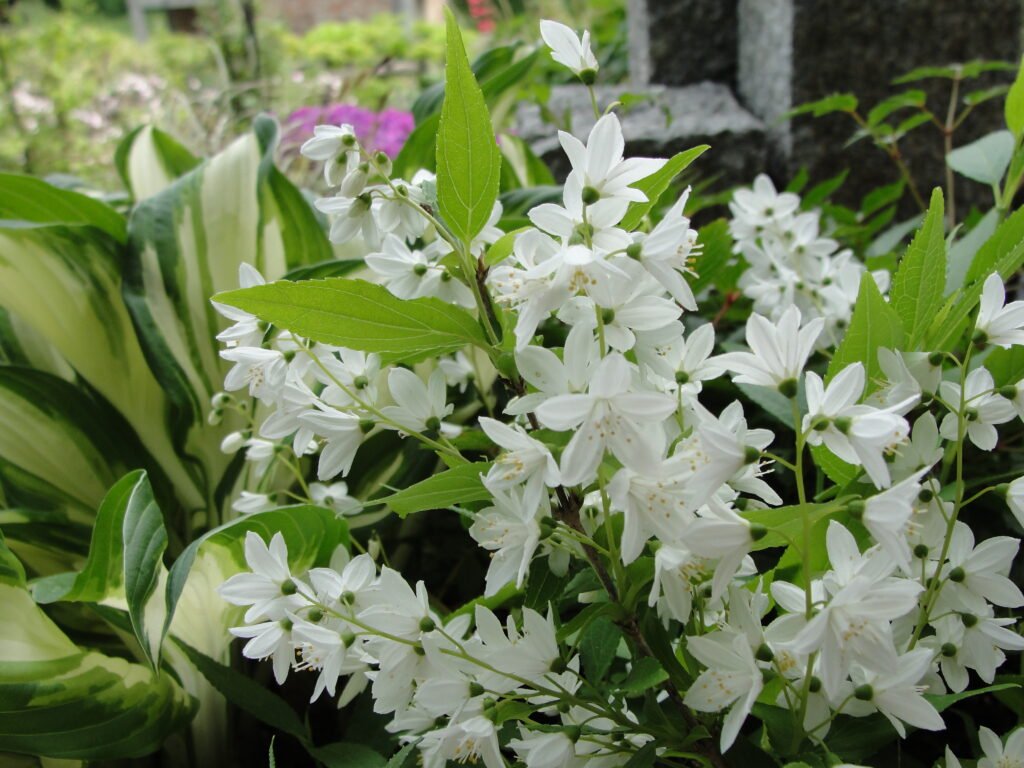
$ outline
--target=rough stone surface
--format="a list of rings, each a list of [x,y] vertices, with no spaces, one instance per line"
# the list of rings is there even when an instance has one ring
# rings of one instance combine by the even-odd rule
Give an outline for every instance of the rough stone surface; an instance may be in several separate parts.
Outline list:
[[[627,19],[629,30],[631,82],[636,86],[651,83],[670,85],[686,85],[709,80],[733,86],[736,77],[737,19],[737,0],[628,0]]]
[[[726,85],[706,82],[683,87],[648,86],[650,98],[628,110],[619,109],[628,156],[646,156],[665,157],[702,143],[711,144],[711,149],[696,162],[694,169],[703,179],[718,175],[725,184],[746,183],[763,168],[766,160],[766,145],[763,123],[740,106]],[[569,167],[553,127],[542,120],[539,108],[531,104],[522,104],[517,115],[517,132],[553,169],[557,176],[564,177]],[[548,107],[555,116],[570,115],[574,135],[585,138],[595,121],[588,93],[583,86],[560,86],[552,89]],[[603,105],[616,101],[621,89],[605,87],[597,90],[598,102]]]
[[[790,108],[837,91],[853,91],[865,110],[900,89],[924,87],[933,111],[944,116],[950,93],[945,81],[925,81],[920,84],[893,86],[890,80],[919,66],[949,64],[982,58],[1017,61],[1021,50],[1022,6],[1018,0],[740,0],[738,91],[745,105],[769,125],[771,170],[785,177],[806,166],[816,180],[828,177],[848,167],[852,173],[843,190],[849,201],[875,186],[895,180],[899,174],[881,152],[863,141],[846,150],[841,149],[855,129],[847,115],[833,115],[817,119],[805,117],[777,125],[775,119]],[[922,169],[917,182],[925,197],[931,187],[942,184],[944,176],[942,140],[938,131],[926,125],[900,143],[909,167]],[[995,100],[977,109],[956,135],[957,146],[1002,126],[1000,101]],[[1003,73],[970,83],[967,91],[1008,80],[1010,76]],[[962,184],[967,202],[985,200],[986,191]]]

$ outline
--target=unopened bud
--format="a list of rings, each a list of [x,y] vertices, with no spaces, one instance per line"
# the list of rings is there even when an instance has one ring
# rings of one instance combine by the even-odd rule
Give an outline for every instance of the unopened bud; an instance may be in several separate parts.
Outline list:
[[[221,452],[227,454],[231,454],[235,453],[243,447],[246,441],[246,437],[243,432],[236,431],[225,436],[221,442],[220,447]]]

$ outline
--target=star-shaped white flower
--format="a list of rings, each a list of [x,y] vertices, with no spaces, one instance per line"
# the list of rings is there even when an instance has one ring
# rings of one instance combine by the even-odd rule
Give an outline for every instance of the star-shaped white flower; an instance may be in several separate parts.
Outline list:
[[[552,59],[570,69],[586,83],[592,84],[597,75],[598,63],[590,47],[590,32],[585,30],[581,38],[576,35],[574,31],[564,24],[550,20],[541,20],[540,25],[541,35],[545,43],[552,51]]]

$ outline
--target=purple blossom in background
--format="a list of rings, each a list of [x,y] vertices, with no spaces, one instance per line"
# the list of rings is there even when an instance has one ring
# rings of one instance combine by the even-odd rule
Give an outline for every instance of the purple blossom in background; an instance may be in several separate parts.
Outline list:
[[[318,124],[329,124],[334,125],[351,124],[357,136],[366,148],[372,151],[381,150],[393,158],[398,154],[414,127],[414,119],[410,112],[389,108],[377,112],[363,107],[347,104],[335,104],[320,107],[316,106],[303,107],[292,112],[285,120],[285,133],[282,142],[288,147],[297,147],[313,134],[314,127]]]

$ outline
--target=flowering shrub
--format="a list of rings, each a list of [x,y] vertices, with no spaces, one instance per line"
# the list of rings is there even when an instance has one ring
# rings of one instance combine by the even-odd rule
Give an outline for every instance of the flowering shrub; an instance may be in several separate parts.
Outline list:
[[[0,491],[0,604],[0,751],[81,760],[136,758],[162,750],[162,763],[220,766],[253,748],[241,725],[258,720],[282,736],[282,753],[326,765],[444,766],[447,761],[544,767],[892,764],[905,741],[923,764],[1009,766],[1023,761],[1018,682],[1001,667],[1024,643],[1016,621],[1024,596],[1012,575],[1024,516],[1024,478],[1012,452],[1024,413],[1024,303],[1007,296],[1003,283],[1024,265],[1024,214],[998,199],[991,229],[946,236],[943,193],[934,191],[923,223],[900,258],[861,259],[829,214],[763,176],[733,194],[729,219],[694,229],[673,180],[708,148],[701,146],[667,159],[626,158],[619,119],[595,100],[595,124],[587,136],[557,135],[573,169],[559,191],[511,137],[496,142],[486,100],[500,95],[503,72],[477,83],[450,17],[445,89],[436,115],[425,93],[406,147],[395,157],[352,124],[317,124],[299,151],[321,167],[330,194],[314,203],[330,224],[326,236],[302,196],[271,163],[277,136],[269,120],[203,164],[158,130],[138,130],[117,155],[134,203],[127,217],[94,200],[19,176],[0,183],[0,352]],[[445,586],[418,579],[400,549],[423,545],[449,519],[486,572],[467,582],[449,549],[441,551]],[[341,740],[322,736],[288,701],[246,674],[263,675],[350,712]],[[599,67],[586,35],[547,21],[539,30],[554,59],[590,87]],[[1006,100],[1012,152],[993,187],[1015,190],[1024,166],[1024,76]],[[978,726],[979,740],[915,740],[914,731],[954,731],[948,711]],[[504,72],[526,71],[536,55],[505,53]],[[328,238],[361,258],[332,260]],[[252,665],[232,667],[231,637]]]
[[[314,700],[326,693],[343,705],[368,687],[375,711],[427,767],[479,760],[494,768],[513,757],[526,766],[639,765],[690,760],[725,766],[737,755],[815,764],[859,761],[910,730],[944,731],[943,710],[964,698],[1006,688],[995,679],[1007,653],[1024,649],[1012,610],[1024,606],[1024,596],[1009,575],[1020,541],[1007,535],[977,537],[971,523],[983,498],[1002,495],[1022,523],[1021,482],[972,481],[965,462],[999,443],[999,430],[1024,415],[1017,345],[1024,343],[1024,302],[1006,300],[1003,283],[1024,261],[1018,212],[973,256],[962,284],[948,289],[942,192],[935,190],[924,224],[893,271],[871,270],[826,234],[827,222],[762,176],[730,204],[738,290],[752,305],[741,342],[701,317],[702,276],[729,267],[733,253],[706,251],[684,214],[687,192],[648,230],[644,220],[669,183],[703,148],[669,159],[625,158],[618,118],[595,105],[597,122],[586,138],[558,133],[572,167],[560,202],[532,206],[525,226],[503,234],[497,193],[500,156],[455,27],[450,27],[446,93],[437,141],[437,173],[394,179],[389,158],[362,145],[352,126],[320,126],[301,151],[322,163],[334,195],[317,201],[337,244],[361,237],[374,283],[345,277],[272,285],[246,270],[243,289],[216,296],[217,307],[232,321],[221,356],[234,363],[224,386],[259,400],[261,417],[232,441],[260,470],[316,455],[318,482],[305,491],[345,517],[385,504],[401,516],[443,507],[465,518],[470,537],[491,556],[483,596],[448,613],[376,552],[337,551],[330,567],[294,568],[283,536],[246,535],[247,570],[226,580],[219,593],[247,613],[234,630],[250,659],[270,658],[279,684],[295,669],[315,673]],[[421,482],[372,500],[349,497],[344,481],[366,442],[389,430],[437,455],[443,470]],[[598,69],[587,40],[560,24],[542,21],[541,32],[554,57],[589,87]],[[981,748],[992,763],[1024,760],[1015,734],[1006,744],[986,729]],[[270,493],[246,499],[246,510],[271,509],[283,500]],[[756,406],[752,413],[720,383],[726,377]],[[1011,130],[1016,124],[1017,81],[1008,102]]]

